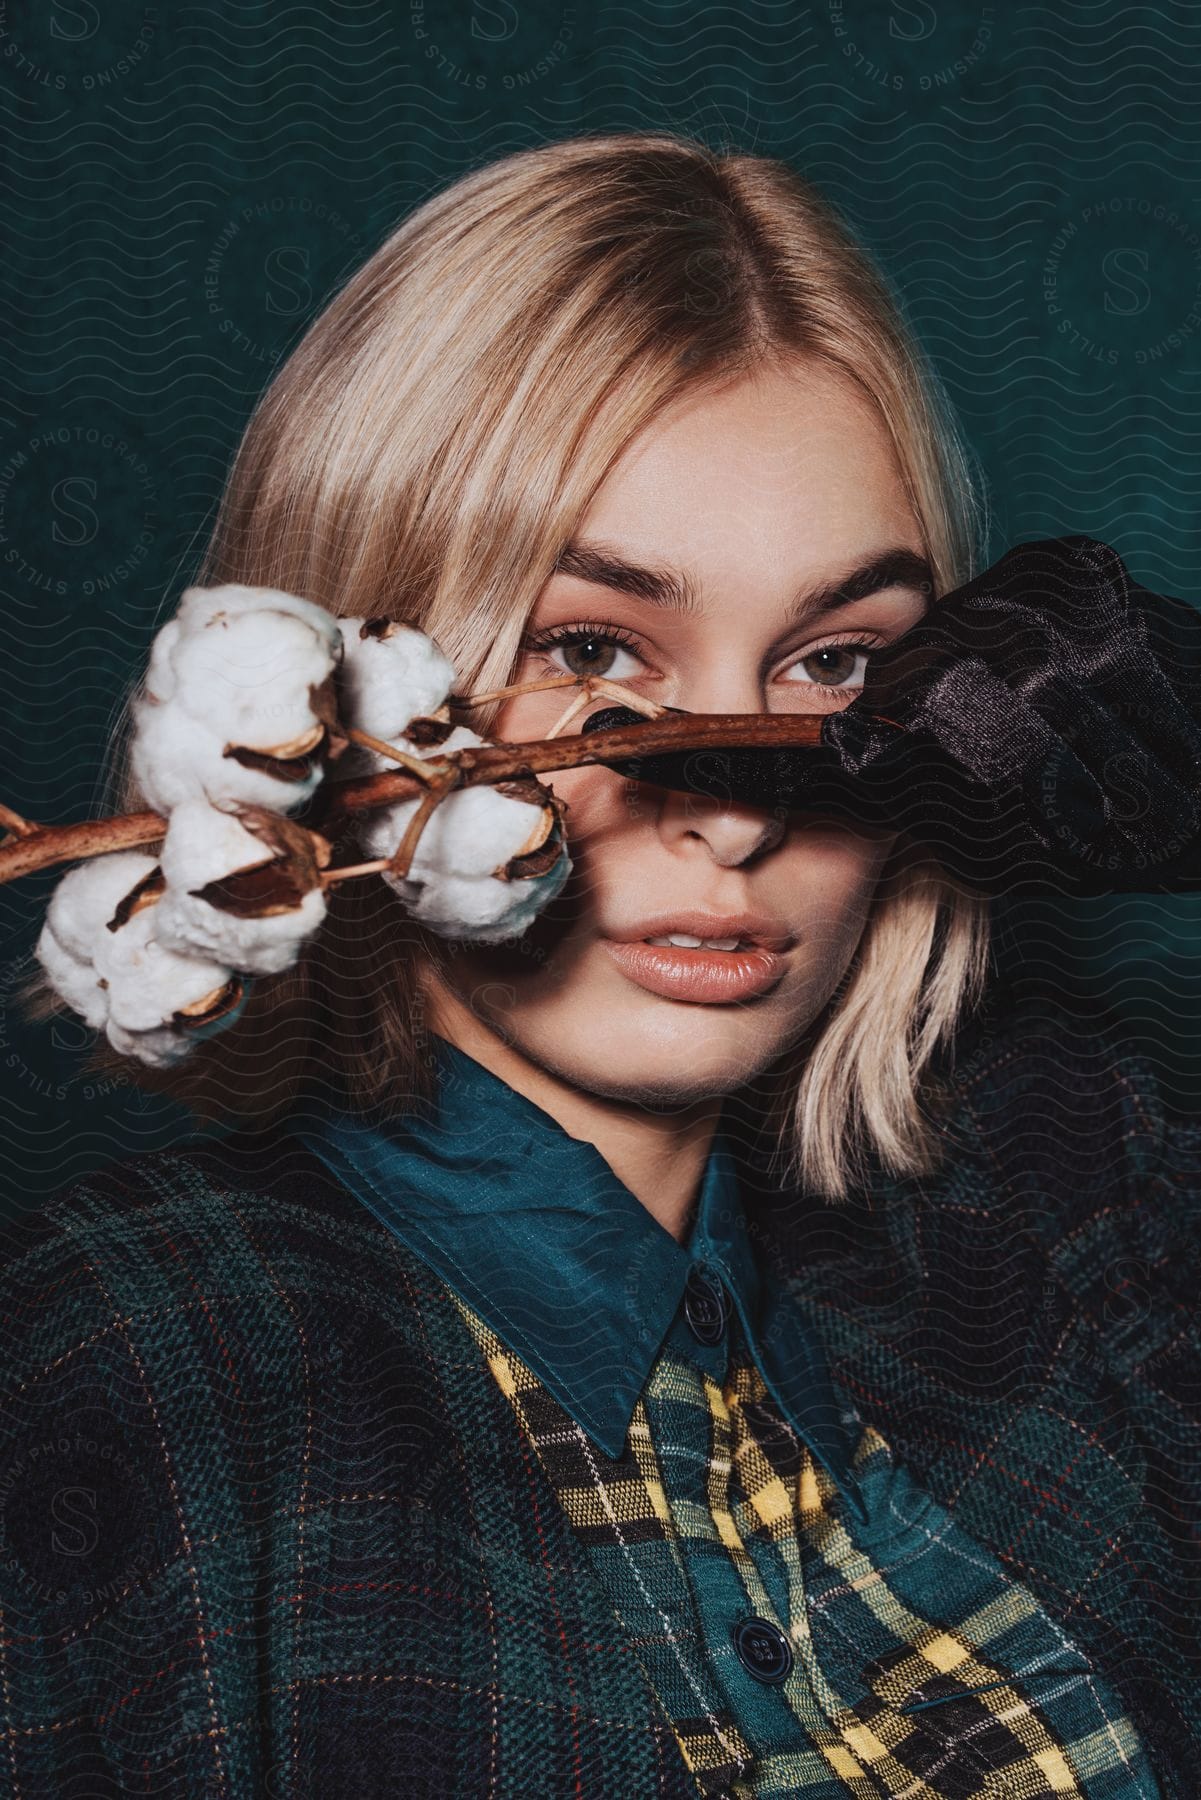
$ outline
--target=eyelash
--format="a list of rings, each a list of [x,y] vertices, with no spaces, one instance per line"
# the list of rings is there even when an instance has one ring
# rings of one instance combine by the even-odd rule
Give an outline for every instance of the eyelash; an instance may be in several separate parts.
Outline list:
[[[589,640],[624,648],[637,655],[637,639],[624,628],[584,621],[547,628],[527,635],[524,646],[533,651],[545,651],[562,644],[572,644]],[[877,638],[860,633],[823,641],[808,648],[795,661],[799,662],[823,649],[842,647],[859,647],[870,650],[882,648]]]

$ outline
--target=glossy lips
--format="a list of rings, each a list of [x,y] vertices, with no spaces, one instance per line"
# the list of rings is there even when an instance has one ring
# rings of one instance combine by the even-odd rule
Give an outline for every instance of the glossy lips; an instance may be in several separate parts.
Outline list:
[[[621,927],[613,925],[603,933],[606,938],[618,942],[633,942],[670,935],[684,934],[715,941],[731,937],[747,939],[752,946],[781,952],[790,948],[794,940],[792,934],[782,922],[765,914],[747,911],[723,914],[698,908],[682,908],[671,912],[661,912]]]
[[[766,992],[776,985],[785,967],[784,956],[773,950],[754,946],[734,951],[711,951],[700,948],[650,945],[640,941],[619,941],[607,938],[601,940],[605,950],[632,981],[650,992],[675,1000],[708,1003],[732,1002]],[[715,931],[705,935],[732,935]]]

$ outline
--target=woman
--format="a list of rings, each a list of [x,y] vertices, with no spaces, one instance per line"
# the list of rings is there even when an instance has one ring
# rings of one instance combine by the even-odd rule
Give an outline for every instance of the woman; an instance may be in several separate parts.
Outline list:
[[[1192,1581],[1186,1291],[1169,1255],[1191,1193],[1190,1143],[1169,1144],[1145,1070],[1058,1016],[982,1007],[987,908],[889,830],[681,793],[590,766],[548,778],[569,804],[571,881],[520,940],[485,948],[428,933],[375,881],[340,892],[316,951],[195,1059],[190,1090],[246,1121],[228,1141],[134,1162],[72,1193],[30,1225],[8,1264],[2,1579],[7,1747],[13,1793],[293,1795],[1184,1795],[1196,1747],[1196,1639],[1181,1603]],[[464,695],[549,673],[605,674],[667,705],[708,712],[839,709],[856,697],[868,662],[972,570],[979,525],[955,430],[879,276],[818,196],[784,166],[658,134],[561,142],[484,167],[423,205],[348,283],[274,380],[245,434],[201,579],[278,586],[348,616],[384,612],[422,626],[454,662]],[[545,736],[564,701],[551,689],[472,709],[469,722],[495,739]],[[1117,1270],[1147,1301],[1113,1318]]]

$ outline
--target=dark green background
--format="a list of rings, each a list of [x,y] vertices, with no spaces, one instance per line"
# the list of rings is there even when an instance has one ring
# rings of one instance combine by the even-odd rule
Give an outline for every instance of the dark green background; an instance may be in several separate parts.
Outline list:
[[[993,557],[1018,538],[1084,530],[1116,545],[1143,582],[1198,597],[1201,342],[1201,7],[950,3],[587,6],[491,0],[459,4],[112,4],[110,0],[42,0],[0,8],[0,78],[7,145],[5,288],[10,380],[0,420],[0,556],[5,632],[3,798],[39,820],[70,820],[98,810],[101,747],[156,626],[193,572],[230,457],[256,395],[325,300],[408,210],[463,171],[518,147],[586,130],[667,126],[791,160],[844,208],[903,294],[911,320],[945,377],[987,478]],[[1199,1093],[1197,899],[1029,906],[1007,920],[1002,953],[1010,976],[1116,1012],[1153,1057],[1172,1103],[1192,1107]],[[126,1084],[106,1089],[87,1070],[82,1029],[22,1026],[14,996],[52,877],[0,890],[3,1182],[25,1204],[98,1162],[170,1139],[180,1116]]]

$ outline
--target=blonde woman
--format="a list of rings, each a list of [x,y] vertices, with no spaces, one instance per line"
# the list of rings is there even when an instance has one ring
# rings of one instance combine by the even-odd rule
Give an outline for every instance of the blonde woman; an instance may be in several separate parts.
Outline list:
[[[348,884],[298,973],[262,984],[242,1020],[187,1064],[189,1090],[244,1126],[224,1141],[130,1162],[69,1195],[30,1225],[8,1264],[2,1573],[6,1755],[13,1794],[616,1796],[1185,1795],[1197,1741],[1196,1635],[1183,1624],[1192,1533],[1184,1275],[1167,1256],[1196,1146],[1169,1138],[1144,1069],[1050,1010],[1028,1018],[985,1006],[987,906],[887,826],[685,792],[589,766],[548,778],[568,803],[572,878],[520,940],[486,947],[428,933],[379,882]],[[558,142],[487,165],[423,204],[347,283],[270,385],[245,432],[199,581],[277,586],[344,615],[387,614],[422,626],[454,662],[463,694],[546,673],[604,674],[667,705],[703,712],[838,711],[861,692],[866,667],[976,567],[980,524],[955,428],[880,276],[819,195],[784,165],[662,134]],[[473,709],[475,729],[516,742],[546,735],[563,701],[550,689]],[[1120,1270],[1147,1303],[1116,1317]]]

